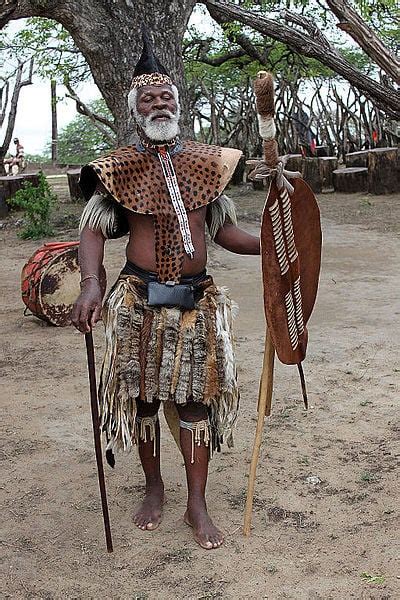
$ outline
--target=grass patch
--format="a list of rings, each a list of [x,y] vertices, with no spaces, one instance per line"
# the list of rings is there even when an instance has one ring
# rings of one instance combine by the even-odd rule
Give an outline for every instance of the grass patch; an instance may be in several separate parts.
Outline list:
[[[382,575],[375,575],[365,572],[364,571],[361,575],[362,580],[368,583],[373,584],[383,584],[385,581],[385,577]]]

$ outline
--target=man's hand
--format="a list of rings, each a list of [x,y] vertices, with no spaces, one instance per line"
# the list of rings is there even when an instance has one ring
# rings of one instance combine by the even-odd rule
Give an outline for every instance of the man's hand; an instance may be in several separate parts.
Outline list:
[[[74,326],[82,333],[88,333],[94,327],[95,323],[101,319],[102,299],[102,295],[99,283],[96,279],[89,279],[84,282],[81,293],[74,304],[71,317],[71,320]]]

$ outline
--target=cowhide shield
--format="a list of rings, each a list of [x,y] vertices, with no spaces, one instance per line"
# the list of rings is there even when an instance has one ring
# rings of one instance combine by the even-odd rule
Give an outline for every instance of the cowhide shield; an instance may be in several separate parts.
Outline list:
[[[278,191],[276,183],[272,181],[262,217],[261,246],[264,293],[264,305],[268,327],[279,359],[286,364],[298,364],[305,359],[307,344],[307,330],[306,326],[315,302],[318,285],[321,255],[321,233],[319,209],[314,194],[308,185],[301,179],[290,179],[295,191],[290,197],[285,187]]]

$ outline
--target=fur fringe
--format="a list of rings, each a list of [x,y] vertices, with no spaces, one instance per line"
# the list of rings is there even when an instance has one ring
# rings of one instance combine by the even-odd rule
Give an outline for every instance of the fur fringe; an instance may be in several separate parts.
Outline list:
[[[108,296],[103,311],[106,336],[106,348],[100,380],[99,396],[101,420],[101,427],[107,438],[107,449],[118,450],[128,450],[137,443],[136,410],[136,398],[141,397],[144,401],[151,402],[157,397],[163,402],[186,403],[189,399],[206,404],[209,414],[212,440],[211,450],[219,449],[225,439],[230,447],[233,442],[232,432],[237,416],[239,399],[232,330],[232,323],[237,307],[229,298],[226,289],[216,287],[212,284],[205,289],[203,297],[193,311],[182,311],[176,308],[163,308],[150,307],[138,291],[140,280],[133,276],[123,276],[117,282]],[[144,386],[140,356],[145,354],[146,367]]]
[[[212,239],[214,239],[218,231],[224,224],[226,220],[235,225],[237,224],[237,220],[235,208],[233,201],[229,197],[222,193],[209,207],[211,218],[209,225],[209,232]]]
[[[103,235],[107,239],[111,239],[120,237],[128,232],[128,227],[125,219],[123,218],[122,211],[123,210],[111,196],[98,193],[95,193],[87,203],[82,213],[79,226],[80,234],[86,225],[92,230],[96,230],[100,229]]]

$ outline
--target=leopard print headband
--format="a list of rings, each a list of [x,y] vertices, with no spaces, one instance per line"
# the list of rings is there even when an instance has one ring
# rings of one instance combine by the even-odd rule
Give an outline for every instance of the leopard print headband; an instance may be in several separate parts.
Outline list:
[[[159,73],[152,73],[150,74],[144,74],[134,77],[131,84],[131,89],[137,89],[147,85],[154,86],[160,86],[166,84],[172,86],[172,82],[171,78],[167,75]]]

